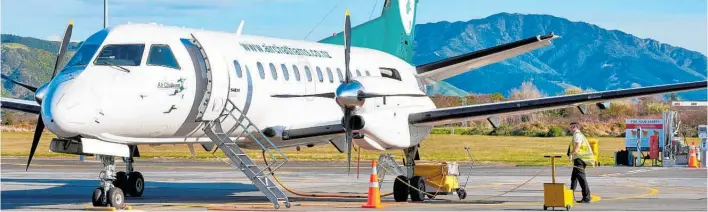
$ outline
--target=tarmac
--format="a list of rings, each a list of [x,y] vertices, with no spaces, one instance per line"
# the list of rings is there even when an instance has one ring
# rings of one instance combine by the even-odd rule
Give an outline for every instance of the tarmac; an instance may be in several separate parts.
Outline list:
[[[144,197],[127,197],[126,203],[135,211],[273,210],[273,206],[244,176],[241,172],[220,161],[158,160],[137,160],[134,166],[136,171],[140,171],[146,179]],[[707,211],[707,173],[705,168],[623,167],[602,166],[588,169],[588,178],[594,202],[587,204],[576,204],[571,210],[614,211]],[[75,210],[101,210],[105,208],[94,208],[90,202],[91,193],[99,184],[97,179],[102,165],[91,157],[81,163],[78,158],[60,159],[34,159],[31,167],[25,172],[26,158],[11,158],[3,157],[1,163],[1,201],[0,210],[54,211]],[[365,209],[370,210],[419,211],[451,211],[473,210],[496,211],[502,210],[543,211],[543,184],[551,181],[551,167],[523,167],[496,165],[479,165],[461,164],[460,184],[464,184],[468,176],[467,199],[459,200],[456,195],[442,195],[422,203],[395,203],[392,196],[383,197],[384,209]],[[349,176],[344,162],[290,162],[276,172],[285,185],[299,192],[319,192],[349,194],[354,193],[366,193],[369,185],[368,181],[371,170],[363,160],[358,175],[355,164]],[[291,208],[280,207],[279,211],[288,210],[361,210],[366,198],[325,198],[301,197],[288,193],[292,204]],[[567,167],[557,167],[557,182],[569,184],[571,168]],[[381,186],[381,193],[391,192],[393,179],[389,174]],[[123,169],[123,163],[118,161],[119,170]],[[580,199],[580,192],[576,191],[576,199]]]

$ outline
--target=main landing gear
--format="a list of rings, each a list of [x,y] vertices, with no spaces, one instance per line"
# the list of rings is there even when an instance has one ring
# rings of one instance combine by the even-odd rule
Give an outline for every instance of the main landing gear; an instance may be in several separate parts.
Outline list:
[[[99,173],[100,186],[93,191],[92,200],[93,206],[111,206],[121,210],[125,205],[125,198],[126,194],[135,197],[141,197],[145,187],[144,179],[141,173],[133,171],[133,158],[129,157],[123,158],[126,165],[126,171],[115,172],[115,156],[99,155],[98,156],[103,165],[103,170]]]
[[[424,177],[420,176],[414,176],[415,166],[415,160],[419,159],[418,152],[419,146],[415,146],[405,149],[404,150],[405,160],[404,164],[406,168],[406,176],[402,175],[397,176],[394,182],[393,187],[393,195],[396,202],[406,202],[408,199],[409,194],[412,202],[419,202],[424,201],[426,189],[425,186],[425,181]]]

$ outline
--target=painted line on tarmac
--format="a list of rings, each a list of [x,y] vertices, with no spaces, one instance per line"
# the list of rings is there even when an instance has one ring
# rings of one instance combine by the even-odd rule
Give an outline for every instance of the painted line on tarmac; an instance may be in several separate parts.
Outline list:
[[[637,199],[651,196],[655,195],[659,193],[659,190],[654,188],[646,187],[635,186],[627,185],[623,185],[621,186],[632,188],[644,189],[650,191],[647,193],[641,194],[639,195],[622,197],[610,198],[605,199],[605,201],[622,200],[633,199]]]

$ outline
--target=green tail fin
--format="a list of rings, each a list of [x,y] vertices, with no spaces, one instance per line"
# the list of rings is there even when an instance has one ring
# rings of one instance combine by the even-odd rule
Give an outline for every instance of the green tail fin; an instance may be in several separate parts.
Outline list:
[[[396,56],[412,64],[413,49],[412,48],[415,31],[415,19],[418,0],[385,0],[384,7],[381,16],[357,26],[352,29],[352,46],[368,48],[379,50]],[[318,42],[326,43],[343,45],[343,33],[341,32]]]

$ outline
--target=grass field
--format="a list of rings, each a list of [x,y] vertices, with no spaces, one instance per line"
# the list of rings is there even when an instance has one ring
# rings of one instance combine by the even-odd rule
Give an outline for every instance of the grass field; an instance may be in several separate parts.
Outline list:
[[[503,136],[453,135],[432,135],[422,143],[420,152],[422,160],[431,161],[470,161],[463,147],[469,146],[472,154],[477,162],[489,162],[508,163],[514,165],[549,165],[550,161],[542,156],[550,153],[565,155],[570,137],[541,138],[537,137]],[[294,148],[283,149],[287,156],[292,160],[322,160],[326,161],[333,160],[339,161],[346,160],[346,154],[337,152],[329,143],[324,143],[311,148],[303,146],[299,152]],[[27,156],[30,148],[33,134],[29,132],[2,132],[0,150],[1,156]],[[187,145],[161,145],[157,146],[141,145],[140,150],[141,156],[145,158],[191,158]],[[624,148],[624,138],[606,137],[595,138],[600,141],[600,163],[605,164],[614,164],[614,152]],[[46,132],[42,137],[36,153],[36,157],[75,157],[77,156],[49,152],[49,142],[54,135]],[[211,159],[216,158],[209,152],[205,152],[198,144],[195,148],[197,159]],[[362,150],[361,161],[376,159],[381,152]],[[256,156],[260,161],[260,151],[248,150],[249,155]],[[397,158],[401,158],[401,151],[391,151]],[[689,143],[698,141],[698,138],[689,138]],[[217,151],[218,157],[223,157],[222,151]],[[564,158],[560,164],[567,164],[568,160]],[[353,152],[353,160],[356,160],[357,152]]]

